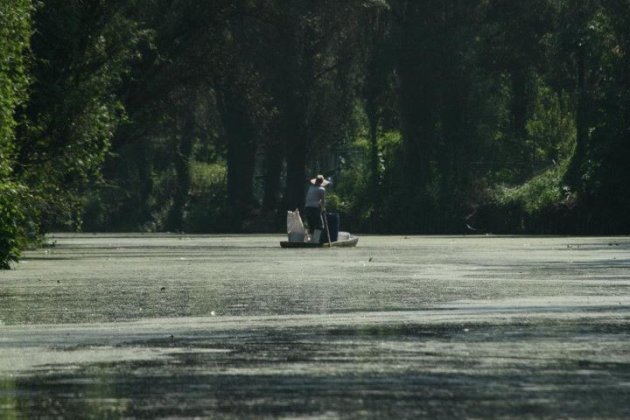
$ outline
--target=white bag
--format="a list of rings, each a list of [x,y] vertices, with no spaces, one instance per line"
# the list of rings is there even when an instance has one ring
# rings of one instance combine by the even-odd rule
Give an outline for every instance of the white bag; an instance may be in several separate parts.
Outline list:
[[[297,209],[294,211],[287,211],[287,226],[288,238],[289,242],[304,242],[306,234],[303,223],[300,217],[299,210]]]

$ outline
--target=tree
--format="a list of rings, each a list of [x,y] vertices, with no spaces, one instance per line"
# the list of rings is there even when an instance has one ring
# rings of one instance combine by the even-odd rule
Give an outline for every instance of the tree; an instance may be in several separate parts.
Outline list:
[[[230,209],[227,218],[231,230],[240,231],[257,204],[254,195],[254,178],[257,152],[260,144],[268,133],[267,128],[272,113],[269,96],[265,88],[262,75],[269,46],[266,46],[261,35],[263,22],[258,18],[258,7],[248,2],[236,2],[227,20],[222,42],[223,59],[218,67],[213,87],[217,93],[219,112],[227,145],[226,161],[227,167],[227,203]]]
[[[231,1],[200,2],[190,0],[178,1],[140,1],[130,11],[130,16],[147,35],[141,46],[139,59],[135,62],[121,89],[121,100],[128,111],[128,120],[114,138],[113,155],[107,162],[106,175],[110,187],[101,189],[95,212],[101,214],[102,226],[119,229],[134,229],[138,228],[180,231],[184,230],[186,210],[189,204],[191,179],[191,167],[194,151],[199,141],[214,141],[220,131],[217,119],[217,96],[214,87],[225,58],[223,37],[227,19],[233,11]],[[224,147],[223,143],[215,145],[218,150]],[[224,204],[214,203],[218,208]]]
[[[12,31],[0,41],[4,60],[0,69],[0,187],[9,192],[23,185],[33,194],[28,207],[4,203],[13,241],[17,217],[27,211],[41,233],[51,228],[78,228],[85,219],[89,229],[204,230],[269,229],[271,213],[301,207],[308,174],[336,175],[335,200],[365,225],[381,231],[462,232],[467,209],[485,203],[514,207],[512,228],[519,229],[538,215],[578,208],[585,219],[613,220],[629,206],[624,194],[615,193],[627,178],[614,174],[623,171],[628,121],[628,5],[612,0],[437,1],[385,0],[320,1],[222,0],[45,1],[35,3],[30,96],[26,102],[26,72],[23,59],[28,43],[28,1],[3,2],[3,28]],[[518,200],[500,199],[503,184],[522,189]],[[543,187],[543,202],[522,191],[539,191]],[[575,139],[576,147],[567,170],[567,157]]]
[[[24,200],[25,188],[14,178],[14,169],[15,161],[14,152],[16,148],[15,143],[16,111],[26,99],[26,90],[28,83],[28,77],[26,69],[26,60],[31,30],[31,6],[28,0],[9,0],[0,3],[0,269],[9,269],[11,261],[16,261],[19,256],[21,245],[21,238],[24,232],[22,225],[24,221]]]
[[[110,148],[110,143],[118,125],[124,117],[124,110],[115,92],[133,57],[140,36],[134,23],[124,16],[124,1],[97,1],[89,2],[52,0],[39,4],[34,15],[35,34],[32,39],[33,63],[31,72],[33,81],[30,98],[25,108],[23,117],[26,122],[18,128],[19,143],[16,174],[33,192],[35,206],[38,212],[40,228],[45,231],[54,226],[79,226],[83,194],[93,181],[100,178],[101,168]]]
[[[626,164],[630,156],[629,136],[630,130],[630,84],[628,74],[630,44],[629,40],[630,6],[627,2],[607,1],[589,1],[579,3],[575,34],[580,43],[576,55],[578,65],[576,94],[578,102],[576,117],[578,136],[575,153],[565,180],[578,192],[579,203],[578,210],[581,217],[580,229],[605,233],[630,233],[630,194],[625,187],[630,179]]]
[[[476,52],[474,43],[480,2],[414,2],[413,1],[391,1],[394,24],[393,29],[394,52],[396,59],[396,70],[399,80],[400,128],[403,140],[400,156],[401,163],[397,182],[397,191],[392,197],[393,208],[411,216],[393,229],[426,232],[446,229],[450,226],[462,226],[461,207],[457,204],[463,197],[457,192],[460,187],[464,190],[467,177],[466,159],[470,158],[468,152],[474,149],[468,144],[474,141],[473,105],[473,84],[476,71]]]
[[[509,99],[510,131],[506,139],[510,144],[509,148],[512,152],[512,164],[515,169],[515,181],[521,182],[534,173],[534,150],[527,141],[527,121],[531,117],[536,97],[536,74],[541,73],[546,64],[545,59],[547,54],[545,39],[552,30],[557,12],[549,0],[529,0],[521,1],[497,0],[488,3],[484,10],[485,14],[482,42],[482,65],[490,74],[507,75],[509,82]]]
[[[366,9],[362,22],[364,29],[363,55],[364,67],[363,95],[365,112],[367,117],[370,143],[369,184],[370,197],[374,220],[379,219],[380,197],[380,183],[381,175],[379,169],[379,153],[378,140],[380,121],[388,102],[383,98],[391,92],[391,85],[390,81],[393,68],[390,45],[390,23],[389,6],[385,3]]]
[[[301,0],[293,2],[271,2],[264,19],[272,26],[266,32],[270,38],[269,45],[273,47],[269,54],[270,64],[265,75],[270,78],[269,89],[278,118],[269,126],[275,131],[276,138],[266,144],[267,171],[265,175],[265,183],[269,186],[279,186],[283,160],[278,160],[279,150],[286,159],[286,186],[284,196],[284,208],[294,209],[303,205],[305,183],[308,169],[317,171],[317,152],[336,142],[340,142],[351,119],[349,118],[358,86],[355,71],[358,41],[359,2],[347,2],[325,1],[316,3]],[[277,194],[268,189],[264,195],[270,202]]]
[[[584,191],[584,173],[588,170],[585,166],[589,156],[589,135],[590,127],[596,126],[594,104],[594,94],[602,87],[598,85],[600,80],[599,63],[602,51],[602,37],[607,36],[603,33],[607,29],[597,24],[597,20],[604,17],[598,0],[583,0],[563,3],[557,36],[562,59],[559,78],[569,84],[568,90],[572,93],[575,102],[576,140],[575,150],[565,177],[566,182],[575,191]]]

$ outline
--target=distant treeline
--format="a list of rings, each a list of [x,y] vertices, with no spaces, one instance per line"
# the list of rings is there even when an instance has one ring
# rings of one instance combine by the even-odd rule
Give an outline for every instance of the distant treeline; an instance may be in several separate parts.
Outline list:
[[[356,231],[386,233],[630,233],[630,2],[617,0],[128,0],[3,0],[0,4],[0,261],[5,268],[29,242],[50,230],[230,232],[282,231],[286,210],[302,207],[307,178],[319,173],[333,177],[327,209],[340,212],[342,227]]]

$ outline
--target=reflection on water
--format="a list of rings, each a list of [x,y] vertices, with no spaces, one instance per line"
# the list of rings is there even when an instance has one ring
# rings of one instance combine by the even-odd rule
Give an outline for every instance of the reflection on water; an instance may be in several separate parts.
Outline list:
[[[2,414],[3,418],[10,419],[14,419],[18,418],[18,412],[25,412],[21,411],[18,411],[17,388],[14,379],[10,377],[0,377],[0,414]]]
[[[597,323],[563,323],[542,321],[537,323],[496,324],[488,323],[421,324],[396,322],[392,324],[324,327],[313,324],[306,328],[259,328],[252,330],[199,331],[181,336],[164,335],[117,345],[121,349],[147,349],[146,359],[45,366],[3,381],[0,396],[2,417],[36,417],[43,414],[64,417],[199,417],[359,416],[363,414],[381,418],[418,417],[580,417],[589,413],[599,417],[621,418],[630,415],[630,408],[625,404],[630,394],[630,365],[628,359],[626,328],[611,328],[595,342],[588,341],[600,331]],[[71,348],[68,353],[83,349]]]

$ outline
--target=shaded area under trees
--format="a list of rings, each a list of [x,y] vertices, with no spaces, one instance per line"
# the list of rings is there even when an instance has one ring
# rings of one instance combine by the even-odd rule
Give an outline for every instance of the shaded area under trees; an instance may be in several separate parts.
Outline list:
[[[381,0],[322,1],[230,0],[39,1],[13,0],[2,3],[2,38],[0,42],[0,190],[0,252],[4,267],[15,258],[27,237],[55,229],[236,232],[283,230],[285,210],[302,207],[307,178],[319,172],[335,179],[329,191],[329,210],[340,211],[344,228],[358,231],[428,233],[629,233],[630,195],[627,191],[630,123],[629,41],[630,5],[614,0],[439,1]]]

